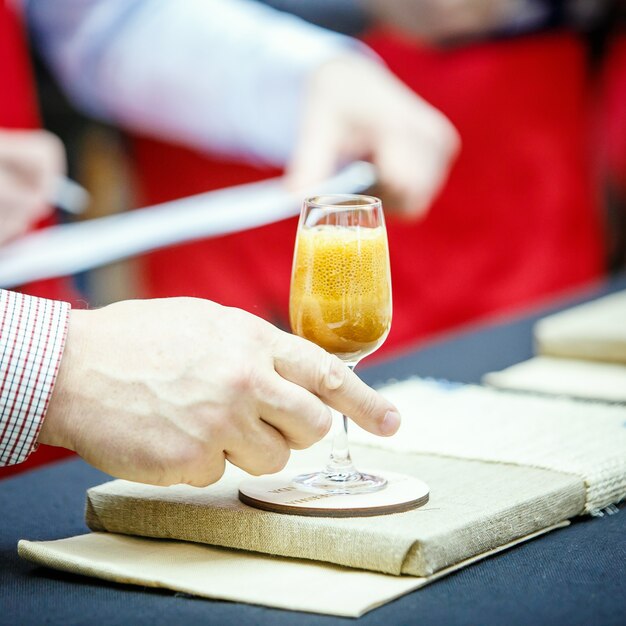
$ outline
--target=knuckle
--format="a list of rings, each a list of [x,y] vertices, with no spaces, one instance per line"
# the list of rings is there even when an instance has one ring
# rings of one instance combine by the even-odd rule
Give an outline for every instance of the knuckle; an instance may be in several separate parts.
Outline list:
[[[217,453],[206,455],[201,464],[197,464],[191,468],[191,473],[187,484],[198,487],[205,487],[219,481],[222,477],[225,471],[225,459],[223,451]]]
[[[320,366],[320,376],[319,389],[322,391],[334,391],[340,389],[344,384],[348,374],[348,370],[344,363],[336,356],[325,353]]]
[[[314,440],[310,443],[314,443],[324,438],[329,432],[331,428],[332,424],[332,417],[329,410],[324,406],[314,427]]]
[[[191,439],[186,442],[175,451],[176,455],[174,461],[183,473],[187,473],[192,474],[196,473],[204,458],[206,453],[204,446],[199,441]]]
[[[250,373],[249,384],[250,388],[254,390],[255,397],[261,399],[270,405],[276,408],[284,408],[286,401],[284,395],[276,386],[271,376],[264,370],[257,369]]]
[[[233,394],[237,397],[241,397],[247,394],[252,389],[255,378],[254,373],[249,365],[250,364],[242,364],[238,367],[232,367],[224,376],[223,385]]]
[[[214,445],[218,445],[227,439],[231,432],[236,413],[234,414],[233,407],[229,406],[223,406],[214,408],[209,416],[205,415],[204,407],[197,426],[200,437],[206,442],[210,442]]]
[[[290,440],[290,447],[294,449],[302,449],[307,448],[324,438],[328,433],[332,425],[332,417],[329,410],[325,407],[322,407],[317,416],[307,421],[306,428],[301,432],[299,437],[295,440]]]
[[[157,471],[151,482],[155,484],[172,484],[177,482],[190,483],[202,473],[201,461],[205,453],[204,447],[198,441],[188,437],[175,437],[170,438],[167,444],[160,449],[157,458],[153,460]],[[150,460],[150,456],[146,461],[142,460],[142,464]]]
[[[225,472],[225,457],[223,451],[220,451],[214,458],[208,476],[210,481],[206,484],[211,484],[216,482],[220,480],[223,476]]]
[[[285,441],[280,445],[273,446],[270,450],[268,454],[259,468],[262,469],[262,474],[271,474],[279,472],[285,468],[290,457],[290,450]]]
[[[289,447],[293,450],[303,450],[307,448],[313,444],[303,442],[303,441],[298,440],[300,441],[289,440],[288,445],[289,443]]]
[[[223,452],[211,460],[211,465],[207,468],[203,468],[202,471],[196,473],[187,483],[193,487],[207,487],[221,479],[226,469],[226,463]]]

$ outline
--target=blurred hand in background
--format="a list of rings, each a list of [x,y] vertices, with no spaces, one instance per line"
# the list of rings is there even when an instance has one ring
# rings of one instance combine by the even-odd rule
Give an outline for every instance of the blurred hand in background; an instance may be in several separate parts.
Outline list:
[[[24,233],[32,225],[47,215],[51,210],[49,202],[53,194],[58,178],[65,170],[65,154],[61,141],[54,135],[45,131],[17,131],[0,129],[0,244]]]
[[[443,114],[416,95],[383,66],[363,55],[352,55],[330,61],[319,68],[312,77],[304,106],[300,131],[292,158],[288,165],[288,181],[293,188],[305,187],[331,175],[342,162],[365,158],[377,165],[380,187],[376,192],[383,196],[387,206],[408,217],[419,217],[425,213],[446,179],[460,146],[460,139],[454,127]]]
[[[448,119],[402,84],[364,44],[249,0],[188,0],[183,3],[165,3],[152,0],[138,0],[130,12],[124,0],[60,0],[52,4],[28,0],[25,5],[33,40],[74,103],[86,113],[136,132],[180,143],[206,152],[249,162],[286,168],[291,188],[306,187],[332,174],[339,165],[353,159],[370,158],[378,168],[386,207],[411,216],[422,216],[446,179],[459,146],[458,136]]]

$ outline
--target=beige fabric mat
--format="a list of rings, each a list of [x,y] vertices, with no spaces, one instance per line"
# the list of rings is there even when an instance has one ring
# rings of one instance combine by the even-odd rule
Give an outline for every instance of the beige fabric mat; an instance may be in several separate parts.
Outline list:
[[[587,359],[626,364],[626,290],[572,308],[545,318],[535,325],[535,336],[537,351],[541,354],[578,359]]]
[[[381,450],[354,447],[353,456],[359,467],[369,471],[380,469],[418,476],[431,487],[430,503],[414,511],[371,518],[315,518],[285,515],[257,510],[240,503],[237,497],[237,486],[244,474],[232,467],[218,484],[201,489],[180,485],[164,488],[116,480],[89,490],[86,518],[91,530],[161,538],[170,538],[297,558],[303,558],[398,575],[428,576],[442,569],[579,514],[584,509],[585,491],[582,481],[574,475],[540,469],[430,456],[389,453]],[[303,451],[284,473],[290,477],[301,471],[322,466],[326,450]]]
[[[201,595],[314,612],[355,616],[484,556],[584,512],[593,512],[626,497],[626,407],[529,396],[470,386],[443,385],[421,380],[410,380],[383,388],[383,393],[396,403],[405,418],[399,434],[389,439],[376,438],[352,426],[353,456],[361,470],[407,473],[419,477],[431,486],[431,499],[425,507],[406,513],[370,518],[306,518],[253,510],[237,501],[237,486],[244,473],[230,466],[222,482],[204,489],[181,486],[159,488],[116,480],[88,491],[87,521],[92,530],[108,532],[54,542],[20,543],[20,554],[40,564],[121,582],[166,587]],[[295,454],[287,473],[322,467],[328,452],[328,442]],[[168,540],[175,538],[194,543],[149,540],[120,535],[140,535]],[[209,547],[201,543],[238,550]]]
[[[543,356],[539,356],[497,372],[492,372],[485,375],[482,382],[498,388],[555,395],[562,395],[576,398],[612,402],[626,402],[626,365],[615,363],[608,363]]]
[[[544,468],[577,476],[585,483],[586,493],[584,512],[592,513],[626,497],[626,407],[621,406],[536,396],[502,391],[471,385],[447,385],[415,378],[380,389],[382,393],[397,405],[404,419],[397,435],[387,439],[376,437],[354,426],[351,431],[351,441],[397,452],[442,455],[453,457]]]
[[[567,524],[563,523],[460,563],[426,578],[387,575],[308,561],[289,559],[175,541],[154,540],[104,533],[95,533],[54,541],[38,542],[20,541],[18,548],[20,556],[39,565],[116,582],[172,590],[209,598],[241,602],[278,608],[356,618],[370,610],[474,562],[526,540]]]

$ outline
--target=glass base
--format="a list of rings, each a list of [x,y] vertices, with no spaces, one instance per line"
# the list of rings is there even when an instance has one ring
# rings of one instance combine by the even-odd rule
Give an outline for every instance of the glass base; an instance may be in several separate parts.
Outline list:
[[[344,495],[370,493],[382,490],[387,486],[387,480],[382,477],[356,471],[338,472],[333,472],[321,471],[312,473],[299,475],[294,478],[292,482],[298,488],[316,493],[321,493],[337,495]]]

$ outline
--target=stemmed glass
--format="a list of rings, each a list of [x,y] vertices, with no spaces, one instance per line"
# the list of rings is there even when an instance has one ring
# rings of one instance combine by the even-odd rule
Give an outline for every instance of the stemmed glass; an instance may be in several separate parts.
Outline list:
[[[391,281],[387,238],[381,200],[363,195],[324,195],[305,199],[301,212],[295,246],[290,293],[290,323],[294,333],[311,341],[337,356],[352,369],[365,357],[373,352],[383,343],[390,329],[392,314]],[[374,492],[384,488],[388,482],[382,477],[360,472],[355,467],[350,456],[347,433],[348,419],[333,410],[335,424],[330,458],[324,470],[297,476],[293,482],[301,488],[330,494],[350,494]]]

